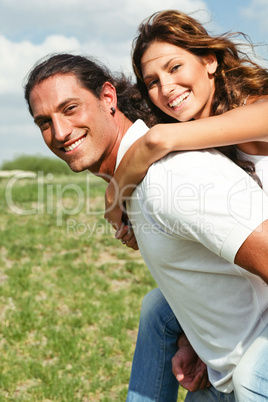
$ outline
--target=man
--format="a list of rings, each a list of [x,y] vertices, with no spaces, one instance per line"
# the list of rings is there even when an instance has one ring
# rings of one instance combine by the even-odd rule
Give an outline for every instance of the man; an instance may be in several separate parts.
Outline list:
[[[160,288],[173,310],[195,350],[208,366],[211,382],[221,391],[232,396],[232,376],[241,358],[267,326],[268,322],[268,202],[260,188],[240,169],[220,154],[213,151],[174,153],[154,164],[143,181],[134,192],[128,204],[128,210],[142,255]],[[85,58],[69,55],[59,55],[46,60],[35,68],[30,75],[25,90],[25,95],[30,111],[41,131],[45,142],[52,152],[65,161],[73,171],[79,172],[87,169],[109,181],[122,157],[130,145],[149,129],[141,120],[134,123],[124,113],[124,100],[122,86],[116,92],[115,81],[98,66]]]

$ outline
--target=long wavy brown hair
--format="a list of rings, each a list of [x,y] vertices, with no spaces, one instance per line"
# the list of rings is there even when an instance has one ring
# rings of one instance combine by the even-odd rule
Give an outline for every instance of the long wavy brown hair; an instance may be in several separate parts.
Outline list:
[[[240,32],[232,33],[227,33],[220,36],[215,36],[209,35],[204,26],[195,19],[179,11],[171,10],[155,13],[141,24],[138,30],[138,36],[133,40],[132,59],[133,68],[137,79],[137,85],[140,91],[154,112],[158,115],[162,122],[168,122],[172,120],[153,105],[149,98],[147,89],[143,81],[141,66],[141,59],[145,52],[152,43],[157,42],[166,42],[180,47],[198,56],[202,57],[212,53],[216,55],[218,66],[215,76],[215,92],[212,105],[212,110],[214,115],[218,115],[242,105],[248,96],[257,97],[268,94],[268,71],[249,58],[249,55],[241,50],[246,40],[248,45],[254,51],[253,46],[248,36]],[[254,176],[254,165],[248,162],[239,160],[237,154],[235,146],[221,148],[220,150],[236,163],[244,169]],[[234,41],[240,36],[244,40],[239,43]]]

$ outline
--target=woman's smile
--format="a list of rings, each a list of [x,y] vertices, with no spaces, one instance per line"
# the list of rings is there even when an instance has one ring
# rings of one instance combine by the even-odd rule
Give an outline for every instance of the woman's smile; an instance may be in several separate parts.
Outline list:
[[[208,117],[211,113],[211,106],[215,88],[214,83],[214,73],[217,67],[216,59],[214,55],[210,55],[206,57],[200,57],[180,47],[164,42],[154,42],[148,48],[141,59],[141,63],[144,83],[146,84],[151,101],[160,109],[165,113],[180,121],[187,121],[204,117]]]

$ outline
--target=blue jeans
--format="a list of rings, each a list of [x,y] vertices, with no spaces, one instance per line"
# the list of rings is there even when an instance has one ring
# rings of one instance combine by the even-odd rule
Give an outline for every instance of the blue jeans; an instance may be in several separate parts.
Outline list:
[[[169,305],[159,289],[154,289],[145,296],[142,305],[139,329],[136,347],[133,362],[128,394],[127,398],[127,402],[177,402],[179,384],[172,372],[172,364],[171,360],[178,349],[177,344],[178,337],[182,330]],[[217,391],[213,386],[205,390],[194,392],[188,392],[185,401],[190,402],[235,402],[234,394],[224,394]]]
[[[235,393],[236,402],[268,402],[268,325],[263,332],[259,335],[244,354],[236,368],[233,375],[233,382]]]

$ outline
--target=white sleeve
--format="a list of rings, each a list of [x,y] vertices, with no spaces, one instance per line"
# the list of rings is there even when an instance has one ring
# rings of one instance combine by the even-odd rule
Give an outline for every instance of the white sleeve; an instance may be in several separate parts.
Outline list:
[[[237,252],[244,241],[260,224],[268,218],[268,199],[260,187],[240,168],[219,153],[203,151],[205,152],[191,152],[175,154],[166,158],[165,162],[157,163],[151,167],[151,171],[144,183],[146,187],[146,207],[152,218],[163,230],[170,234],[203,244],[207,248],[216,254],[233,263]]]

